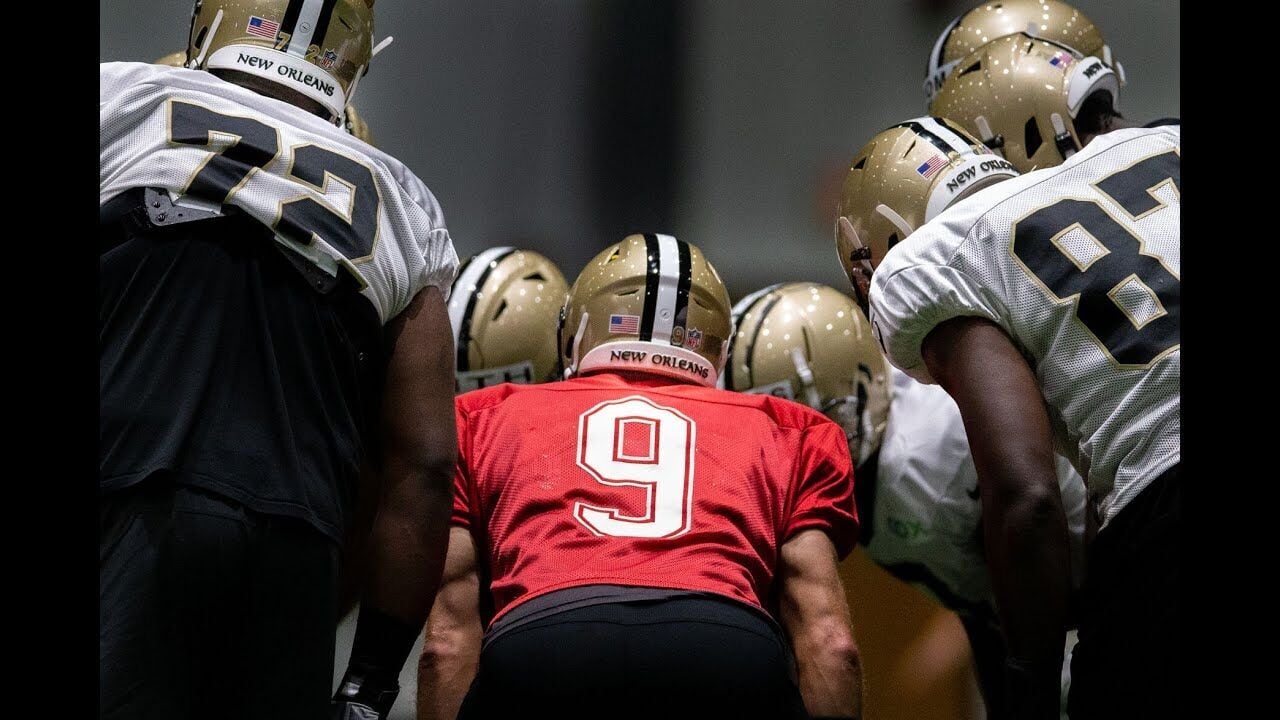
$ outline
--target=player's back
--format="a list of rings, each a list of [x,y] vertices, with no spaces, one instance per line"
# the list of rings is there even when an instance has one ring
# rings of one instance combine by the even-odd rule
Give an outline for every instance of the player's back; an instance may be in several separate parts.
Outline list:
[[[756,607],[769,608],[779,546],[793,534],[809,527],[827,530],[842,556],[850,550],[858,529],[852,496],[852,470],[844,434],[836,424],[805,406],[765,395],[747,395],[653,378],[602,373],[544,385],[502,385],[465,394],[457,399],[460,444],[459,485],[455,490],[455,523],[470,526],[491,572],[496,618],[520,603],[548,592],[581,585],[609,584],[716,593]]]
[[[100,205],[140,187],[163,189],[175,200],[184,196],[203,206],[233,206],[274,230],[277,240],[331,275],[343,266],[352,272],[384,324],[404,309],[423,286],[437,285],[446,293],[458,263],[437,201],[420,180],[397,160],[305,110],[223,80],[208,72],[139,63],[115,62],[100,65]]]
[[[894,249],[877,270],[876,329],[894,363],[921,379],[929,379],[920,357],[920,342],[938,322],[957,315],[979,315],[999,322],[1033,363],[1061,448],[1086,477],[1104,523],[1144,486],[1180,460],[1180,233],[1180,129],[1177,125],[1114,131],[1100,136],[1063,164],[995,185],[950,208]]]

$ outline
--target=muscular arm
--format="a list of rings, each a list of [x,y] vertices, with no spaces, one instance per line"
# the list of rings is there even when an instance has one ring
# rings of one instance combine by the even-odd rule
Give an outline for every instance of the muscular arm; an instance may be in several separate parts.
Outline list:
[[[420,628],[427,615],[439,584],[446,552],[456,454],[452,333],[442,295],[436,287],[426,287],[391,324],[388,340],[391,344],[383,404],[383,490],[371,537],[371,581],[362,601],[401,621]]]
[[[792,640],[798,669],[800,690],[807,710],[813,716],[860,718],[862,705],[862,677],[859,652],[852,633],[849,610],[838,574],[835,546],[822,530],[810,529],[796,534],[781,547],[780,586],[780,608],[781,620]]]
[[[477,554],[473,538],[468,530],[455,527],[450,532],[449,547],[442,583],[429,617],[418,672],[418,720],[451,720],[455,718],[478,668],[483,628],[479,607],[480,589],[476,560]]]
[[[372,692],[383,698],[393,690],[399,672],[427,616],[439,584],[446,551],[452,496],[452,477],[457,453],[453,404],[453,351],[452,334],[441,292],[428,286],[387,327],[388,361],[382,409],[383,444],[381,494],[369,541],[369,569],[348,671],[339,692],[344,696],[365,699]]]
[[[1049,418],[1033,372],[1003,329],[986,319],[963,317],[940,323],[925,339],[921,350],[930,373],[956,401],[964,421],[981,489],[985,551],[1012,666],[1019,668],[1008,677],[1014,717],[1058,717],[1058,699],[1070,575],[1069,540],[1055,468]]]

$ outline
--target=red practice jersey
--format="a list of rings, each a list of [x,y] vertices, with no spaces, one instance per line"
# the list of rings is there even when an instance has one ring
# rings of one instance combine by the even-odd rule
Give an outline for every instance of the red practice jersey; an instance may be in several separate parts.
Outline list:
[[[549,592],[582,585],[605,584],[711,592],[763,609],[770,607],[780,545],[800,531],[814,527],[828,533],[842,559],[855,544],[858,524],[854,502],[852,466],[845,435],[838,425],[804,405],[767,395],[749,395],[657,379],[604,373],[541,385],[505,384],[460,395],[455,402],[460,449],[454,496],[453,524],[469,528],[490,570],[496,619],[521,603]]]

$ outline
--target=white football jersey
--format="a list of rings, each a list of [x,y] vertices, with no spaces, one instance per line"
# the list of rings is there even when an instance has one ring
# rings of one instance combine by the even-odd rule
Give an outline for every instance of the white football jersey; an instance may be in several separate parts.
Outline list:
[[[979,316],[999,324],[1031,362],[1047,405],[1059,448],[1088,479],[1089,499],[1097,505],[1102,527],[1148,483],[1180,461],[1180,127],[1122,129],[1102,135],[1058,167],[1037,171],[994,185],[949,208],[892,249],[874,273],[871,292],[872,327],[892,363],[923,382],[932,382],[920,354],[922,341],[937,324],[956,316]]]
[[[982,511],[976,472],[958,406],[940,386],[922,384],[892,368],[893,398],[879,457],[867,553],[876,563],[923,590],[950,609],[961,613],[981,604],[995,607],[983,549],[980,524]],[[1057,456],[1057,472],[1071,541],[1073,586],[1078,587],[1083,574],[1083,544],[1086,497],[1085,483],[1064,457]]]
[[[194,200],[204,206],[234,205],[274,230],[278,240],[333,275],[341,265],[355,274],[384,324],[401,312],[424,286],[437,286],[446,300],[459,262],[438,203],[421,181],[400,162],[309,112],[222,80],[207,72],[142,63],[105,63],[100,65],[100,205],[135,187],[163,188],[179,203]]]

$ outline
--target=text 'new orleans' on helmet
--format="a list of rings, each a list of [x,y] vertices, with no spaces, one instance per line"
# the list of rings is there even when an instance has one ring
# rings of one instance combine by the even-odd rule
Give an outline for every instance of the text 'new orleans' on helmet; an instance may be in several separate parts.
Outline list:
[[[239,71],[277,83],[316,101],[327,110],[335,124],[339,121],[373,55],[373,0],[197,0],[193,13],[189,39],[187,66],[194,69]]]
[[[957,67],[962,59],[983,45],[1002,37],[1019,32],[1065,45],[1086,56],[1095,56],[1117,72],[1123,85],[1124,73],[1122,65],[1116,61],[1099,28],[1086,16],[1074,7],[1058,0],[1000,0],[984,3],[958,16],[945,28],[937,40],[929,57],[924,88],[927,102],[932,102],[946,77]]]
[[[878,450],[887,421],[891,396],[887,365],[873,337],[868,320],[851,298],[828,286],[812,283],[783,283],[767,287],[744,298],[733,307],[735,332],[724,377],[724,388],[751,393],[766,393],[801,402],[823,413],[843,427],[855,465],[860,465]]]
[[[448,307],[456,348],[456,391],[461,392],[507,382],[530,384],[554,380],[558,374],[557,330],[559,315],[568,290],[564,276],[551,260],[536,252],[508,247],[494,247],[463,261],[453,285]]]
[[[1118,108],[1120,83],[1116,73],[1099,58],[1080,55],[1066,46],[1017,33],[986,44],[963,59],[958,67],[944,82],[931,107],[931,114],[950,118],[994,148],[1022,172],[1059,165],[1082,147],[1075,120],[1088,99],[1103,92],[1111,108]]]
[[[367,123],[357,111],[355,105],[349,103],[345,109],[344,129],[367,144],[374,145],[371,131]],[[185,51],[179,51],[162,56],[154,60],[153,64],[175,67],[186,67],[187,55]]]
[[[566,377],[597,370],[608,369],[657,374],[713,388],[727,359],[727,344],[732,334],[729,297],[720,276],[696,246],[663,234],[635,234],[607,248],[590,261],[572,286],[561,316],[559,341]]]
[[[895,245],[952,204],[987,185],[1019,175],[1010,162],[999,157],[977,139],[944,118],[921,117],[893,126],[877,134],[854,156],[845,179],[837,211],[835,241],[840,260],[861,307],[866,311],[872,270]]]

